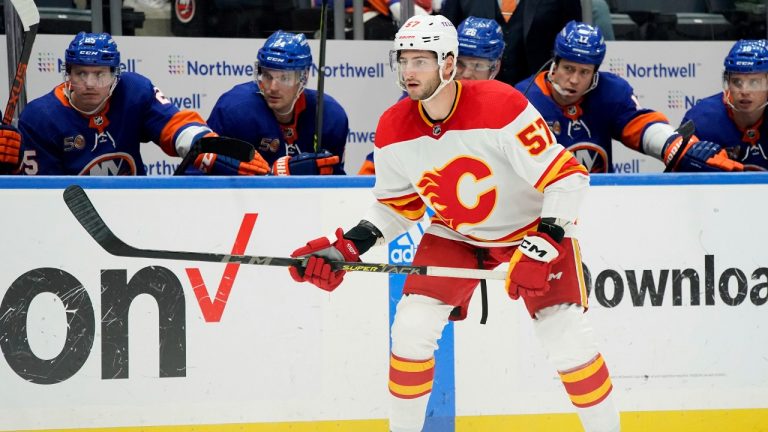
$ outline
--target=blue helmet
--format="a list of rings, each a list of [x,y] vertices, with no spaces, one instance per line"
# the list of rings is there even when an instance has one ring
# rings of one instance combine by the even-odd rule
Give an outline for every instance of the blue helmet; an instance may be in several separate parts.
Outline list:
[[[461,23],[458,28],[459,55],[464,56],[475,57],[493,60],[499,59],[502,55],[505,45],[501,28],[495,20],[470,16]]]
[[[557,35],[555,39],[554,49],[554,53],[556,57],[583,64],[590,64],[599,66],[604,59],[606,52],[606,45],[600,29],[585,23],[570,21]]]
[[[71,65],[102,66],[107,66],[114,70],[116,74],[120,72],[120,54],[114,41],[111,35],[107,33],[90,33],[80,32],[75,37],[65,51],[65,65],[68,72]]]
[[[768,73],[768,46],[766,40],[739,40],[733,46],[724,61],[725,73]]]
[[[269,37],[264,44],[258,51],[257,58],[259,67],[282,70],[301,70],[308,69],[312,63],[312,57],[310,49],[304,34],[296,34],[278,30]]]

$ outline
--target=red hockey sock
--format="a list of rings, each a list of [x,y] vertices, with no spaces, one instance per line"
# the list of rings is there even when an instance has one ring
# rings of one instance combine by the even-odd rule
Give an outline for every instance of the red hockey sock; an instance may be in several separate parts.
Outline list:
[[[393,396],[404,399],[413,399],[430,393],[432,389],[435,363],[434,358],[423,360],[411,360],[398,357],[392,354],[390,358],[389,387],[390,392]]]
[[[593,406],[598,404],[602,401],[611,393],[612,385],[609,373],[606,365],[602,356],[599,354],[587,363],[571,370],[559,372],[560,377],[572,402],[576,407],[585,408]]]

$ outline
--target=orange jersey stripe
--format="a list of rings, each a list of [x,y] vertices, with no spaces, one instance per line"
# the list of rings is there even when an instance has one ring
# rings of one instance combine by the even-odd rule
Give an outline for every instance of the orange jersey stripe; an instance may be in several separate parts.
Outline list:
[[[552,96],[551,88],[546,79],[546,77],[549,72],[547,71],[543,71],[536,76],[533,85],[536,85],[541,91],[544,95],[548,96]]]
[[[56,97],[62,104],[63,105],[69,107],[71,106],[68,99],[65,95],[64,92],[66,84],[67,83],[61,83],[54,89],[54,93]]]
[[[418,220],[422,218],[426,210],[426,205],[417,193],[414,193],[400,197],[379,200],[379,202],[387,206],[402,216],[410,220]]]
[[[375,175],[375,167],[374,162],[367,160],[365,160],[358,173],[358,175]]]
[[[642,135],[645,130],[650,124],[659,122],[664,123],[669,123],[668,119],[664,114],[657,112],[649,112],[640,115],[634,118],[626,125],[622,131],[622,142],[629,147],[637,151],[642,152]]]
[[[584,166],[578,163],[572,154],[568,150],[563,150],[544,172],[535,185],[535,188],[541,192],[549,185],[560,179],[572,174],[580,173],[588,176],[588,172]]]
[[[161,132],[160,139],[160,143],[158,143],[165,153],[173,156],[177,155],[174,141],[174,137],[179,130],[190,123],[197,123],[201,125],[207,124],[197,112],[189,110],[182,110],[177,113],[170,119]]]
[[[578,174],[589,175],[587,169],[582,165],[574,158],[570,159],[572,160],[566,162],[561,169],[560,173],[551,180],[548,184],[553,184],[562,179],[569,176],[574,174]]]

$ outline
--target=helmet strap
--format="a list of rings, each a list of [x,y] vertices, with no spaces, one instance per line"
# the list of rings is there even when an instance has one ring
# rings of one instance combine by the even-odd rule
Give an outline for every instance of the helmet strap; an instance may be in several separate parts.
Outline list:
[[[548,74],[547,78],[553,87],[558,93],[564,97],[570,97],[571,95],[563,90],[561,86],[555,82],[552,78],[552,74],[554,73],[554,69],[558,63],[556,62],[552,62]],[[582,97],[597,87],[599,80],[599,74],[596,67],[593,75],[592,82],[590,85],[580,97]]]
[[[308,79],[309,70],[301,71],[301,75],[299,79],[299,86],[295,95],[287,111],[283,112],[274,111],[275,114],[279,116],[287,116],[292,114],[296,103],[303,92],[306,86]],[[262,86],[261,88],[261,83],[259,80],[258,84],[263,98],[264,92]]]
[[[102,101],[98,105],[95,109],[88,111],[83,110],[78,107],[77,106],[72,98],[71,81],[67,76],[65,79],[66,85],[63,92],[70,104],[75,110],[87,116],[90,116],[99,112],[104,106],[111,96],[117,84],[119,79],[119,75],[116,75],[111,85],[108,93]]]
[[[493,63],[491,67],[489,76],[488,80],[493,80],[496,76],[498,73],[500,69],[500,60],[496,59]]]
[[[441,90],[453,80],[455,76],[457,70],[455,64],[452,71],[451,76],[447,79],[443,78],[445,67],[445,59],[440,63],[438,72],[441,82],[440,84],[430,96],[425,99],[420,100],[423,103],[428,102],[441,92]]]
[[[723,92],[725,97],[723,97],[725,102],[734,112],[747,114],[762,110],[768,105],[768,100],[760,106],[755,108],[751,110],[743,110],[736,108],[731,99],[731,91],[726,88]],[[723,83],[726,84],[728,83]]]

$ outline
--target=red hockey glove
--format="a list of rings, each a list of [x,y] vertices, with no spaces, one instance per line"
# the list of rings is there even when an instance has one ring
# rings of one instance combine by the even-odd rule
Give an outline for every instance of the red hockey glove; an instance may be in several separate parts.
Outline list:
[[[333,174],[334,166],[338,164],[340,159],[326,150],[318,153],[304,153],[294,156],[283,156],[275,161],[272,170],[272,174],[280,176],[297,175],[329,175]]]
[[[520,296],[533,297],[543,296],[550,290],[549,279],[552,266],[563,258],[564,249],[547,234],[534,232],[526,236],[511,257],[506,282],[506,289],[510,298],[517,300]]]
[[[304,246],[294,251],[291,256],[295,258],[311,255],[305,268],[289,267],[289,271],[293,279],[298,282],[309,282],[324,290],[331,292],[340,285],[346,272],[342,270],[333,271],[328,261],[336,261],[359,262],[359,253],[353,242],[343,237],[343,230],[339,228],[335,231],[336,239],[332,244],[328,238],[323,237],[310,241]]]
[[[269,165],[258,152],[255,152],[252,160],[245,163],[233,158],[212,153],[204,153],[199,155],[194,162],[194,166],[201,170],[203,173],[215,175],[266,175],[269,171]]]
[[[18,169],[21,162],[20,154],[21,142],[21,135],[18,130],[14,126],[0,124],[0,173],[10,173]]]
[[[685,148],[681,148],[683,139],[681,135],[676,134],[669,137],[663,148],[662,153],[664,163],[668,166],[668,171],[677,172],[712,172],[735,171],[743,171],[743,165],[736,161],[730,160],[721,146],[713,142],[707,141],[700,141],[696,136],[692,136],[688,142]],[[672,167],[669,163],[673,163]]]

